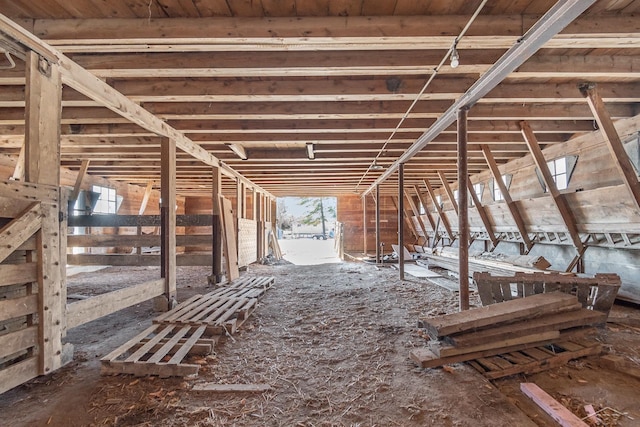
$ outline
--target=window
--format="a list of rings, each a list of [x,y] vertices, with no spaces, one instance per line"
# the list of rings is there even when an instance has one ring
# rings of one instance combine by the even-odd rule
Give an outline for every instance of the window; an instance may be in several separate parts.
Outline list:
[[[563,190],[568,188],[570,179],[577,162],[578,156],[572,155],[559,158],[547,162],[548,168],[558,190]],[[544,192],[548,192],[545,182],[537,167],[535,171],[541,186]]]
[[[426,211],[424,206],[421,201],[420,203],[419,201],[419,214],[422,215],[426,214]]]
[[[561,158],[546,162],[558,190],[562,190],[567,188],[568,184],[568,179],[566,157]]]
[[[495,181],[496,180],[492,178],[489,182],[490,189],[493,200],[496,201],[504,200],[504,197],[498,185],[496,185]],[[505,174],[501,176],[504,184],[508,190],[511,182],[512,175],[508,174]]]
[[[624,148],[628,155],[630,160],[636,171],[636,173],[640,172],[640,132],[639,132],[633,136],[628,140],[624,142]]]
[[[478,184],[473,184],[473,188],[476,196],[481,203],[482,199],[484,186],[483,183],[476,183]],[[475,206],[474,200],[471,196],[469,199],[470,206]]]
[[[115,214],[117,210],[117,199],[116,192],[115,188],[111,188],[94,185],[92,188],[93,192],[100,194],[92,213],[99,214]]]

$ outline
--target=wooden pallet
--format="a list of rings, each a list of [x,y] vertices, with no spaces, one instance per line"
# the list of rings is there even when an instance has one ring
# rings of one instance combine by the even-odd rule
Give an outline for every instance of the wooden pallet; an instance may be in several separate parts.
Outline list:
[[[606,313],[611,309],[622,281],[617,274],[597,274],[593,277],[579,277],[562,273],[552,272],[516,273],[512,276],[493,276],[489,273],[483,272],[477,272],[472,276],[478,288],[479,295],[484,306],[538,294],[558,291],[576,296],[583,307]]]
[[[530,374],[561,366],[574,359],[591,355],[599,355],[602,351],[602,347],[599,343],[583,341],[563,341],[555,343],[497,355],[490,357],[483,357],[467,362],[488,379],[495,379],[522,373]]]
[[[239,298],[258,298],[262,296],[267,290],[260,288],[229,288],[223,287],[209,293],[205,294],[205,296],[210,297],[216,297]]]
[[[257,298],[239,298],[205,294],[207,295],[197,295],[180,304],[174,309],[155,318],[153,322],[157,324],[201,326],[205,327],[207,335],[234,334],[238,327],[242,325],[256,308]]]
[[[227,283],[218,285],[218,286],[226,288],[234,289],[249,288],[257,288],[266,290],[272,287],[275,281],[275,278],[270,276],[266,277],[250,277],[244,276],[242,277]]]
[[[202,338],[206,331],[206,326],[174,325],[154,324],[121,346],[102,358],[101,374],[130,374],[138,376],[151,375],[156,375],[164,378],[174,376],[188,376],[197,375],[200,365],[183,363],[187,355],[201,354],[208,354],[212,351],[216,340]]]

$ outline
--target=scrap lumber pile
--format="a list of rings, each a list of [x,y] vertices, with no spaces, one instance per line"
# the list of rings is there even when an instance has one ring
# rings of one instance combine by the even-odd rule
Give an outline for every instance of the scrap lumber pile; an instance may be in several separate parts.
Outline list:
[[[534,295],[526,298],[516,299],[462,312],[422,319],[419,326],[425,328],[430,340],[427,348],[417,349],[411,352],[411,357],[420,367],[429,368],[454,363],[468,361],[488,378],[498,378],[523,372],[530,373],[560,365],[578,357],[601,353],[600,345],[580,338],[593,330],[592,326],[606,322],[607,313],[585,309],[574,295],[557,292]]]
[[[181,303],[173,309],[153,319],[153,325],[101,359],[101,374],[111,374],[156,375],[161,377],[180,376],[197,376],[200,365],[185,363],[186,356],[210,354],[221,336],[234,333],[246,321],[256,308],[258,299],[271,287],[275,279],[271,277],[243,277],[204,295],[195,295]]]
[[[507,275],[512,275],[516,272],[534,272],[547,269],[551,265],[543,256],[537,256],[521,255],[523,256],[488,255],[484,253],[470,254],[469,261],[469,274],[471,275],[476,272],[489,272],[494,274]],[[424,247],[425,252],[424,256],[428,259],[429,265],[440,267],[457,273],[459,268],[458,250],[454,248],[442,248],[432,250]]]
[[[608,314],[614,302],[621,284],[621,278],[616,274],[597,274],[593,277],[582,277],[564,273],[553,272],[519,273],[508,276],[493,276],[488,273],[475,272],[473,276],[483,305],[488,305],[517,298],[543,293],[560,291],[564,293],[576,295],[583,307],[603,312]]]

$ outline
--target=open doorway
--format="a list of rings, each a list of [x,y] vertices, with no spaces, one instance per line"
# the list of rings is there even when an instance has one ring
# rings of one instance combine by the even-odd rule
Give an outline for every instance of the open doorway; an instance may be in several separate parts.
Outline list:
[[[312,265],[341,262],[336,250],[334,238],[336,231],[336,213],[337,197],[283,197],[277,199],[277,224],[279,240],[284,259],[297,265]]]

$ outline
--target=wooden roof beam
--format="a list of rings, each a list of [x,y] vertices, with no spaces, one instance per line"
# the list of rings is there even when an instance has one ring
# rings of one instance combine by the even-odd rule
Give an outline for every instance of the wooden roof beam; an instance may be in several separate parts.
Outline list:
[[[579,257],[581,257],[585,249],[584,245],[580,238],[574,215],[563,194],[560,193],[554,180],[534,133],[527,123],[524,121],[520,123],[524,140],[526,141],[535,164],[539,171],[556,207],[560,214]]]
[[[502,178],[502,175],[489,148],[487,147],[483,147],[483,152],[485,159],[493,177],[495,185],[497,185],[501,192],[513,219],[526,247],[527,253],[532,249],[533,244],[527,232],[525,224],[519,209],[511,197],[509,192]]]
[[[55,49],[33,35],[0,13],[0,32],[4,34],[10,39],[14,40],[21,50],[23,45],[27,50],[35,52],[50,62],[57,65],[64,83],[90,98],[98,102],[131,122],[159,135],[165,136],[175,142],[176,147],[211,166],[221,166],[225,173],[247,182],[252,186],[255,185],[227,166],[220,163],[216,158],[189,139],[183,134],[126,97]]]
[[[428,209],[428,205],[426,199],[422,193],[421,194],[420,186],[416,183],[413,187],[419,200],[425,211],[425,214],[430,224],[431,228],[434,232],[435,233],[437,233],[436,226],[435,222],[431,214]]]
[[[590,108],[606,143],[615,165],[623,182],[627,188],[636,207],[640,212],[640,185],[634,168],[625,150],[610,114],[598,92],[597,87],[593,84],[580,85],[580,90],[586,98]]]
[[[449,200],[452,205],[457,216],[459,211],[458,209],[458,205],[457,201],[454,196],[454,194],[443,171],[439,170],[437,172],[440,179],[442,183],[442,185]]]
[[[375,186],[384,181],[395,171],[400,163],[405,163],[421,150],[439,134],[453,123],[457,118],[457,111],[462,108],[470,107],[494,88],[535,53],[555,35],[561,31],[590,6],[595,0],[569,0],[560,1],[550,8],[548,12],[534,24],[532,28],[495,63],[488,72],[482,75],[474,85],[445,112],[434,123],[409,149],[368,188],[362,194],[367,195]]]
[[[455,236],[453,235],[451,227],[447,218],[443,210],[441,205],[437,202],[437,198],[428,178],[423,178],[422,182],[426,188],[436,208],[436,210],[444,227],[451,241],[455,240]]]

